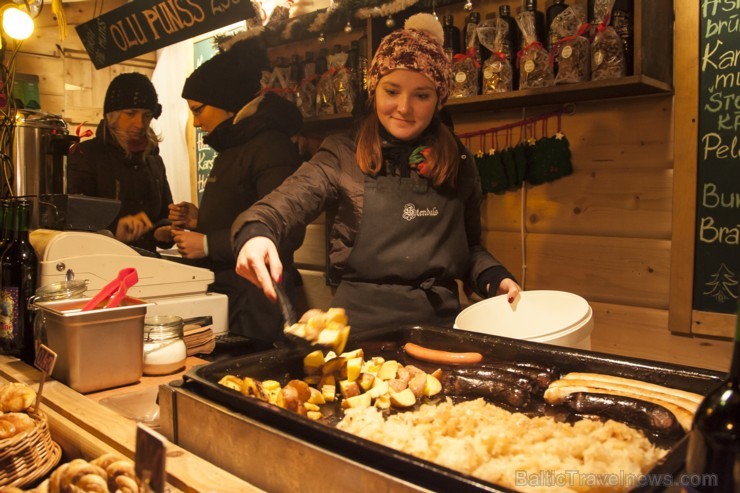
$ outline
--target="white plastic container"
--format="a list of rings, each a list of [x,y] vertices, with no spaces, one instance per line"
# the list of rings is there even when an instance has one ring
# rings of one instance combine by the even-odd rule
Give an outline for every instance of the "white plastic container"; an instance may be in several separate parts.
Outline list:
[[[591,333],[593,329],[592,309],[584,298],[568,292],[544,290],[523,291],[514,303],[509,304],[506,295],[499,296],[480,301],[463,310],[456,319],[455,328],[487,334],[581,349],[591,350]]]

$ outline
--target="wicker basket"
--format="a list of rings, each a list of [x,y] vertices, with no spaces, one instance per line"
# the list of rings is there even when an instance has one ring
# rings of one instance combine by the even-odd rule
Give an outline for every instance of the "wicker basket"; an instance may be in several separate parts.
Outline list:
[[[4,440],[0,440],[0,486],[12,486],[21,488],[31,484],[48,473],[59,461],[61,456],[61,448],[56,442],[52,441],[46,415],[40,411],[28,414],[36,421],[36,425],[32,430]]]

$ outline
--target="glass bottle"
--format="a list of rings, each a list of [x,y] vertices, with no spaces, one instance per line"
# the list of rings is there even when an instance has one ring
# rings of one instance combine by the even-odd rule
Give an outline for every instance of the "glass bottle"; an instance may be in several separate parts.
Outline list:
[[[551,32],[551,26],[554,19],[561,13],[566,10],[568,6],[564,0],[554,0],[553,4],[547,8],[545,17],[546,17],[547,36],[545,40],[545,47],[548,51],[557,43],[558,39],[557,35]]]
[[[289,79],[292,86],[295,87],[301,82],[302,78],[302,64],[299,55],[293,54],[291,57],[289,75]]]
[[[143,371],[144,375],[164,375],[174,373],[184,368],[187,356],[187,348],[184,340],[183,321],[181,317],[164,315],[146,317],[144,322]]]
[[[10,222],[10,218],[7,214],[9,210],[9,201],[5,199],[0,199],[0,256],[7,245],[6,224]]]
[[[327,60],[328,50],[325,48],[321,48],[318,56],[315,63],[316,71],[316,75],[320,77],[322,75],[328,70]]]
[[[499,8],[499,17],[506,22],[509,28],[508,34],[503,43],[503,53],[507,58],[512,68],[512,75],[513,79],[512,84],[512,89],[517,89],[518,87],[519,76],[516,62],[517,58],[517,47],[519,44],[520,35],[518,26],[516,21],[511,15],[510,5],[501,5]]]
[[[368,49],[368,40],[367,33],[363,32],[362,36],[358,40],[357,52],[358,54],[358,104],[362,107],[367,99],[367,73],[369,68]]]
[[[690,492],[732,493],[740,490],[740,305],[738,305],[732,360],[729,374],[725,380],[705,397],[697,409],[689,437],[686,462],[687,484],[686,490]]]
[[[460,46],[461,36],[460,30],[454,24],[454,17],[451,15],[445,15],[443,18],[444,46],[445,53],[451,61],[455,55],[461,52]]]
[[[33,321],[33,314],[28,301],[34,296],[37,274],[37,257],[29,241],[29,228],[32,210],[32,201],[26,198],[17,198],[13,223],[14,239],[6,249],[2,258],[0,300],[0,348],[4,354],[8,354],[18,357],[25,362],[32,365],[35,357]]]
[[[634,41],[633,12],[633,0],[615,0],[611,15],[610,25],[612,26],[620,37],[622,41],[624,50],[626,75],[633,75]]]
[[[538,42],[544,45],[546,41],[546,36],[545,17],[543,13],[537,9],[537,0],[526,0],[525,5],[525,11],[530,11],[534,13],[535,27],[535,31]],[[520,35],[520,49],[524,48],[524,37]]]

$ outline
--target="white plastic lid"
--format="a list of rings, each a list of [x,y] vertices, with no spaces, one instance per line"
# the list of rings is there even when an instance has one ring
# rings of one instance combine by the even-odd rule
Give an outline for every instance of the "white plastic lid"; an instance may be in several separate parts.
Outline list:
[[[578,328],[588,322],[592,316],[592,310],[584,298],[568,292],[545,290],[523,291],[514,303],[510,304],[506,295],[499,296],[480,301],[463,310],[456,319],[454,327],[466,330],[493,335],[540,342],[545,342]]]

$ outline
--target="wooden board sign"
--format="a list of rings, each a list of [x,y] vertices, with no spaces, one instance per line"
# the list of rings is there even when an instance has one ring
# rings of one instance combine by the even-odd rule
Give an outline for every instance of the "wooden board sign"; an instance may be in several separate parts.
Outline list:
[[[170,45],[216,29],[255,16],[250,0],[136,0],[77,26],[76,30],[96,69],[100,69]]]
[[[702,0],[700,4],[699,69],[699,106],[696,227],[693,299],[693,309],[702,311],[732,314],[737,310],[740,287],[740,94],[740,37],[732,26],[737,26],[737,8],[733,2]]]

